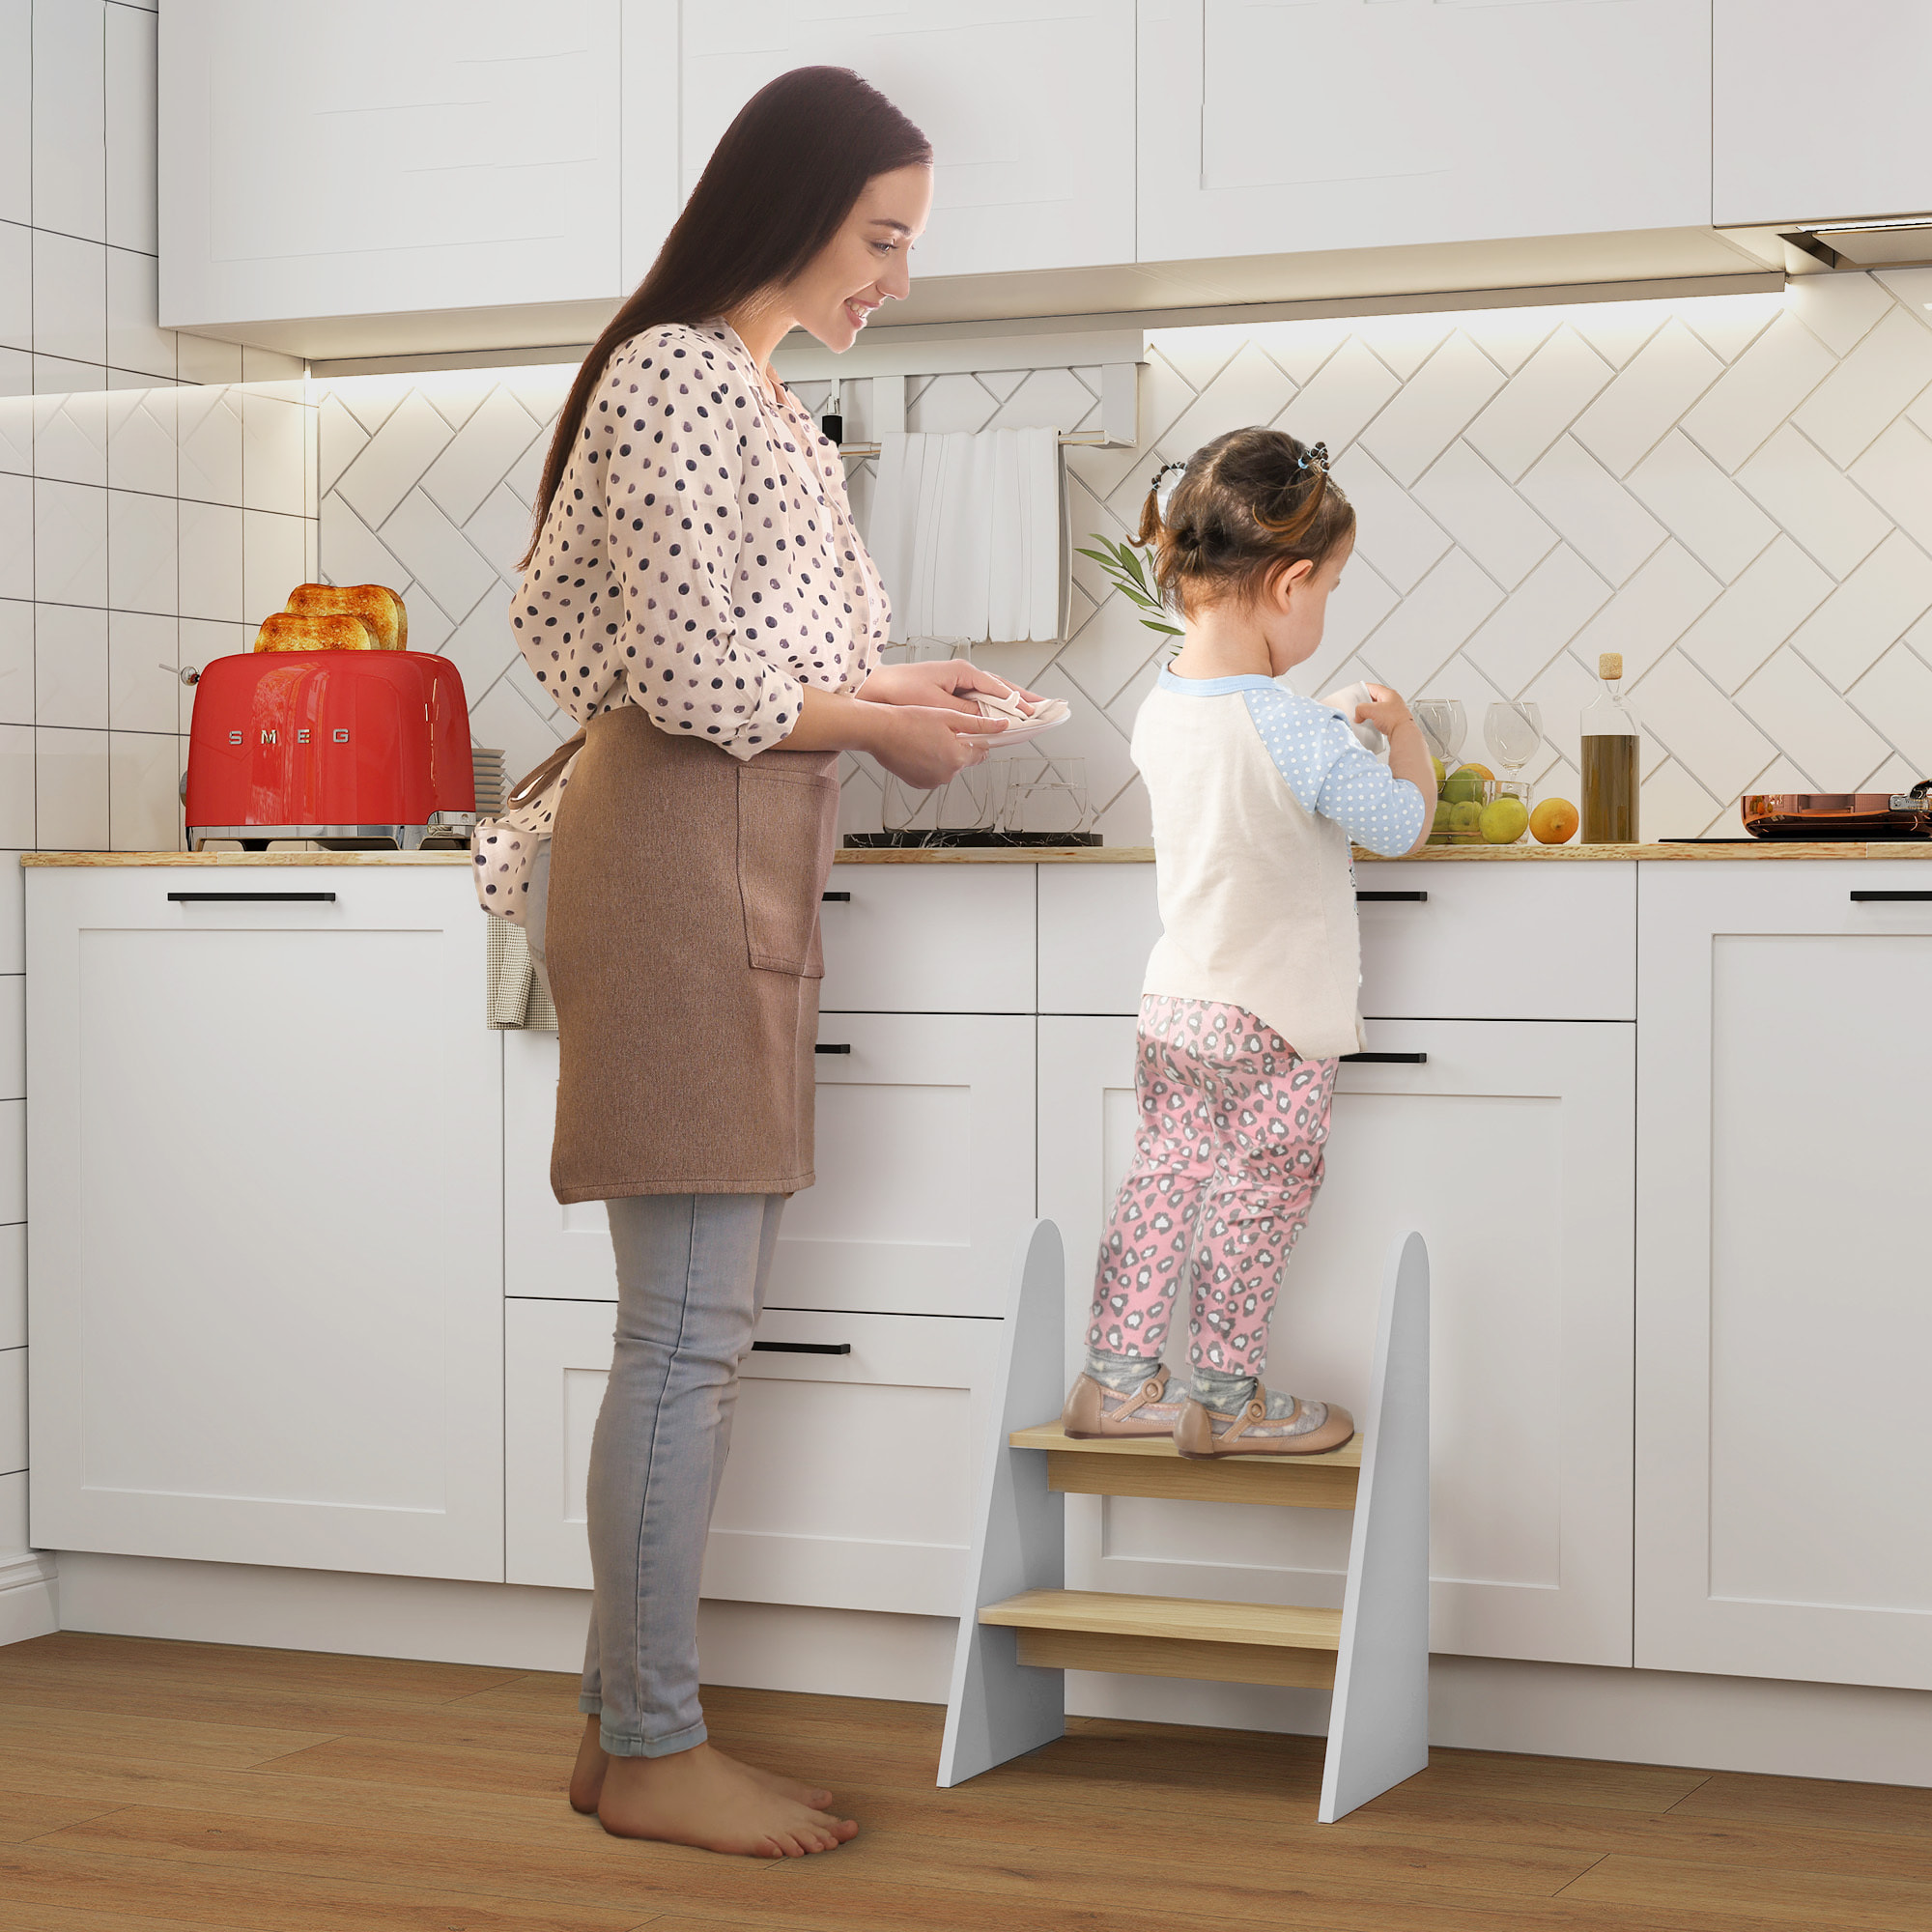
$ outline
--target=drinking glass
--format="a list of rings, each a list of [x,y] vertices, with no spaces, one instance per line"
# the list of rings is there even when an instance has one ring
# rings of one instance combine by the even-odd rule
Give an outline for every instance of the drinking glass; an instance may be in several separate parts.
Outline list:
[[[999,818],[1000,831],[1011,835],[1074,835],[1088,831],[1091,817],[1084,758],[1070,756],[1054,759],[1014,757],[996,761],[1006,767],[1006,787]]]
[[[1490,703],[1485,718],[1485,741],[1491,753],[1507,770],[1513,779],[1534,754],[1542,739],[1540,708],[1536,702],[1522,700],[1499,701]]]
[[[1412,707],[1413,714],[1433,753],[1448,768],[1458,761],[1466,731],[1466,717],[1461,700],[1453,699],[1417,700]]]
[[[906,783],[895,775],[889,772],[883,774],[882,825],[888,833],[930,832],[935,822],[936,792]]]

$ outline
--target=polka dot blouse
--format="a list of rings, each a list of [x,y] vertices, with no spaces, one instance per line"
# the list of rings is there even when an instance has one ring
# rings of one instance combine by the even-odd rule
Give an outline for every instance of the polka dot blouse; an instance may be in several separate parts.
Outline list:
[[[539,681],[580,724],[621,704],[637,704],[665,731],[700,737],[743,760],[782,742],[798,722],[803,687],[855,691],[879,664],[891,614],[877,573],[853,523],[839,457],[803,407],[782,391],[775,403],[751,354],[724,323],[653,328],[614,352],[592,396],[533,557],[510,608],[519,649]],[[566,774],[524,813],[543,832]]]

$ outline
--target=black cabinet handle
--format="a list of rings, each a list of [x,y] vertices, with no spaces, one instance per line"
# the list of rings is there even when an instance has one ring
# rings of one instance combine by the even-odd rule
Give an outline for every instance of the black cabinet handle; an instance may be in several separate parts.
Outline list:
[[[1853,890],[1849,895],[1853,902],[1918,902],[1932,901],[1932,890]]]
[[[1426,890],[1392,891],[1375,890],[1356,890],[1355,896],[1356,902],[1426,902],[1430,896]]]
[[[850,1055],[853,1049],[849,1043],[821,1043],[814,1044],[814,1053],[822,1055]]]
[[[753,1351],[779,1352],[800,1354],[844,1356],[852,1353],[852,1345],[848,1343],[818,1343],[783,1342],[757,1340],[752,1344]]]
[[[312,892],[238,891],[234,892],[169,892],[166,896],[170,902],[183,903],[214,902],[334,902],[338,895],[333,892]]]
[[[1427,1052],[1389,1052],[1366,1051],[1339,1056],[1344,1064],[1423,1065],[1427,1063]]]
[[[849,903],[853,895],[848,891],[828,891],[821,894],[821,902]]]

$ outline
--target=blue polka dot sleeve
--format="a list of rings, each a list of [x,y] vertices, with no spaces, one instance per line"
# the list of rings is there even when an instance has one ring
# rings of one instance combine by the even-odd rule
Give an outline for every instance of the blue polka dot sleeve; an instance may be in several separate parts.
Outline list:
[[[1385,857],[1405,854],[1414,845],[1423,829],[1424,800],[1417,786],[1396,777],[1357,740],[1342,714],[1275,685],[1243,693],[1251,719],[1278,772],[1304,809],[1338,821],[1357,844]]]

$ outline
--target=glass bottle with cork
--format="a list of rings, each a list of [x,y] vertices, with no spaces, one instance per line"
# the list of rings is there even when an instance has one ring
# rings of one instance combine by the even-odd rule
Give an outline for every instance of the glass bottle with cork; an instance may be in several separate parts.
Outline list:
[[[1639,724],[1622,693],[1623,661],[1620,653],[1602,653],[1598,668],[1605,689],[1580,714],[1582,798],[1580,843],[1634,843],[1638,840]]]

